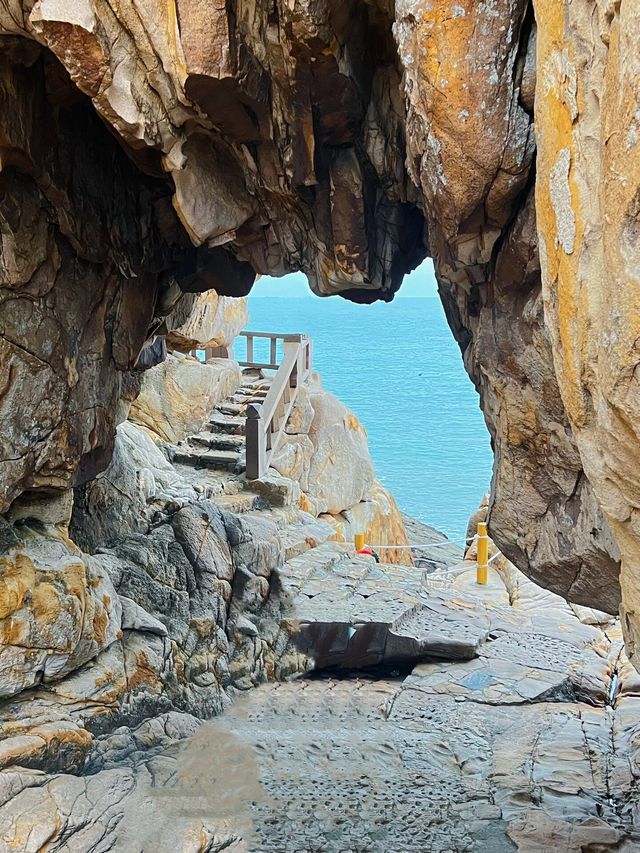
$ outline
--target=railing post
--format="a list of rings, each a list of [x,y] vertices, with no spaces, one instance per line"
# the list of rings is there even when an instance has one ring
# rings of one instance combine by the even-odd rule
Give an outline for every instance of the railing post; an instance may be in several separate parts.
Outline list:
[[[254,340],[253,336],[249,333],[246,337],[247,345],[246,349],[247,355],[246,362],[254,362]]]
[[[299,353],[298,358],[295,365],[290,377],[289,384],[291,388],[296,388],[298,384]],[[300,344],[294,341],[284,341],[284,350],[285,354],[292,349],[299,349]]]
[[[230,358],[230,352],[228,346],[218,346],[216,347],[205,348],[205,362],[212,358]]]
[[[246,410],[246,478],[250,480],[260,479],[264,475],[266,458],[266,441],[265,426],[262,416],[262,406],[258,404],[249,404]]]
[[[477,526],[477,583],[481,585],[486,585],[488,580],[488,552],[489,538],[487,534],[487,524],[481,521]]]

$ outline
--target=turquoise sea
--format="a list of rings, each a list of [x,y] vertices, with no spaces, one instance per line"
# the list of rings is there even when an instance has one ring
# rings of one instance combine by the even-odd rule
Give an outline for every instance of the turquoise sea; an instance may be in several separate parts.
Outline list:
[[[370,448],[379,480],[391,490],[402,510],[456,538],[464,536],[469,515],[475,510],[490,483],[492,460],[489,438],[479,406],[478,397],[463,367],[460,351],[448,328],[440,301],[436,298],[397,298],[392,304],[357,305],[339,298],[249,297],[250,329],[271,332],[307,333],[313,341],[313,366],[321,374],[323,385],[353,410],[367,429]],[[268,352],[257,349],[254,355],[266,358]]]

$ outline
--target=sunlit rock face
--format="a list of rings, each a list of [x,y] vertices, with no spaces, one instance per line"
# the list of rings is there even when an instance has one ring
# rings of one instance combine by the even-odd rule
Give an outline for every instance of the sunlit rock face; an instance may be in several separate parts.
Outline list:
[[[638,52],[640,14],[636,3],[535,3],[539,26],[537,76],[536,128],[539,148],[536,199],[546,317],[560,390],[586,472],[623,553],[621,583],[627,642],[637,664],[640,636],[639,511],[640,505],[638,348],[640,340],[640,144],[640,58]]]
[[[147,429],[153,437],[175,443],[202,429],[215,406],[237,389],[241,380],[241,371],[237,362],[226,359],[216,359],[202,365],[195,357],[180,357],[170,353],[162,364],[144,374],[140,394],[131,406],[130,418]]]
[[[538,581],[577,601],[616,611],[620,599],[618,546],[625,552],[626,610],[633,624],[636,487],[633,482],[635,309],[631,295],[636,253],[634,40],[639,14],[629,4],[598,3],[592,29],[583,37],[594,4],[543,4],[522,0],[343,3],[303,0],[291,3],[177,1],[175,5],[40,1],[33,6],[15,1],[0,12],[0,30],[11,36],[3,53],[2,178],[10,190],[3,196],[3,275],[0,332],[9,391],[1,395],[3,509],[25,488],[61,489],[91,478],[109,462],[115,426],[138,389],[134,372],[163,358],[166,336],[185,349],[204,332],[206,291],[244,296],[257,274],[304,270],[314,291],[363,301],[391,298],[403,278],[427,253],[433,255],[446,314],[480,398],[496,451],[489,519],[492,534],[506,554]],[[612,212],[604,228],[604,198]],[[599,507],[615,527],[616,543]]]
[[[618,552],[584,473],[558,389],[550,335],[545,327],[533,192],[535,143],[533,124],[536,52],[536,28],[531,7],[525,0],[500,0],[489,5],[462,1],[451,15],[450,3],[399,3],[395,31],[403,67],[407,115],[408,166],[413,179],[421,188],[442,300],[452,329],[460,345],[466,367],[480,393],[485,418],[493,439],[495,459],[489,518],[491,532],[505,554],[540,583],[577,602],[592,603],[615,613],[620,602]]]
[[[221,296],[215,291],[207,291],[182,299],[173,314],[171,321],[168,325],[166,337],[167,348],[184,352],[188,352],[194,349],[215,348],[230,348],[235,338],[248,322],[247,299]]]

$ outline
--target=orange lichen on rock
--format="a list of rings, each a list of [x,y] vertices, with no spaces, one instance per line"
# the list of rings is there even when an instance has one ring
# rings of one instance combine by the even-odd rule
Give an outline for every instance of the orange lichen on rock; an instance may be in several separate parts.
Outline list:
[[[0,558],[0,619],[5,619],[20,608],[28,591],[35,585],[36,572],[32,561],[22,553],[16,553],[13,559]]]
[[[351,507],[347,513],[335,514],[323,514],[319,517],[328,522],[334,529],[333,541],[353,543],[356,533],[363,533],[366,544],[375,545],[394,546],[405,546],[409,544],[401,514],[393,497],[377,480],[367,499]],[[386,547],[378,552],[381,562],[406,565],[413,565],[411,549],[400,547],[396,549]]]
[[[640,244],[638,240],[640,160],[639,128],[640,98],[637,51],[640,18],[629,3],[591,9],[565,1],[554,4],[536,2],[538,30],[538,83],[536,91],[536,129],[538,146],[536,192],[537,221],[540,238],[546,325],[552,342],[558,384],[586,474],[622,552],[621,582],[625,635],[632,657],[640,643],[640,578],[638,571],[640,548],[636,518],[640,504],[640,478],[637,461],[640,454],[640,432],[636,427],[640,398],[637,375],[640,358]]]

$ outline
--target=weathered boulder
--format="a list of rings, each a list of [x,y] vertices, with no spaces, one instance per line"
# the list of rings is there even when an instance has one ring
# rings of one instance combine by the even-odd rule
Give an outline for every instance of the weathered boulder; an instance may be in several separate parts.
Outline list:
[[[311,387],[310,401],[314,411],[314,417],[308,433],[314,448],[308,475],[309,484],[307,497],[317,514],[323,512],[338,513],[364,499],[373,487],[374,477],[373,466],[369,452],[365,428],[348,408],[328,392]]]
[[[321,514],[320,518],[326,521],[334,527],[336,540],[353,544],[356,533],[363,533],[367,544],[385,546],[377,550],[382,563],[413,565],[412,550],[408,548],[409,542],[403,518],[392,495],[376,480],[365,499],[335,515]],[[396,549],[393,545],[401,546]]]
[[[402,512],[401,516],[408,540],[412,547],[412,558],[415,565],[428,571],[432,571],[436,569],[446,569],[459,563],[465,554],[461,542],[450,542],[447,536],[433,527],[423,523],[412,517]],[[475,534],[475,524],[473,530]]]
[[[75,548],[64,533],[51,528],[36,530],[23,525],[16,530],[18,542],[0,556],[0,697],[13,696],[34,685],[61,679],[93,658],[121,637],[121,605],[108,572],[99,558],[88,557]]]
[[[402,518],[393,497],[375,478],[365,431],[355,415],[330,393],[322,389],[318,375],[314,374],[310,382],[302,385],[271,464],[280,477],[269,474],[265,481],[254,484],[272,503],[276,500],[274,487],[279,483],[284,497],[277,503],[285,503],[291,499],[291,488],[285,489],[284,483],[291,482],[300,488],[299,504],[304,511],[322,519],[333,527],[336,541],[353,543],[355,533],[363,533],[368,544],[386,546],[379,551],[383,562],[412,565],[412,558]]]
[[[183,318],[179,316],[179,309],[174,312],[170,328],[166,336],[167,348],[186,352],[197,348],[222,347],[230,348],[235,338],[248,322],[247,299],[221,296],[215,290],[195,295],[190,312]],[[189,300],[187,296],[180,304],[188,305]]]
[[[147,432],[129,421],[118,426],[114,448],[114,453],[108,468],[93,480],[75,492],[74,510],[71,522],[71,536],[84,550],[92,552],[100,546],[107,545],[131,533],[146,533],[152,525],[180,507],[197,500],[199,496],[194,487],[183,480],[156,445]]]
[[[303,493],[301,507],[317,516],[323,513],[338,514],[366,499],[374,485],[374,473],[365,430],[353,413],[333,395],[322,388],[317,373],[313,381],[301,388],[280,447],[272,463],[274,468],[282,475],[299,481]]]
[[[215,406],[234,391],[240,383],[240,369],[237,363],[228,359],[213,359],[203,366],[195,357],[169,354],[162,363],[145,372],[140,393],[131,406],[130,419],[144,426],[151,432],[167,442],[175,443],[201,430]]]

